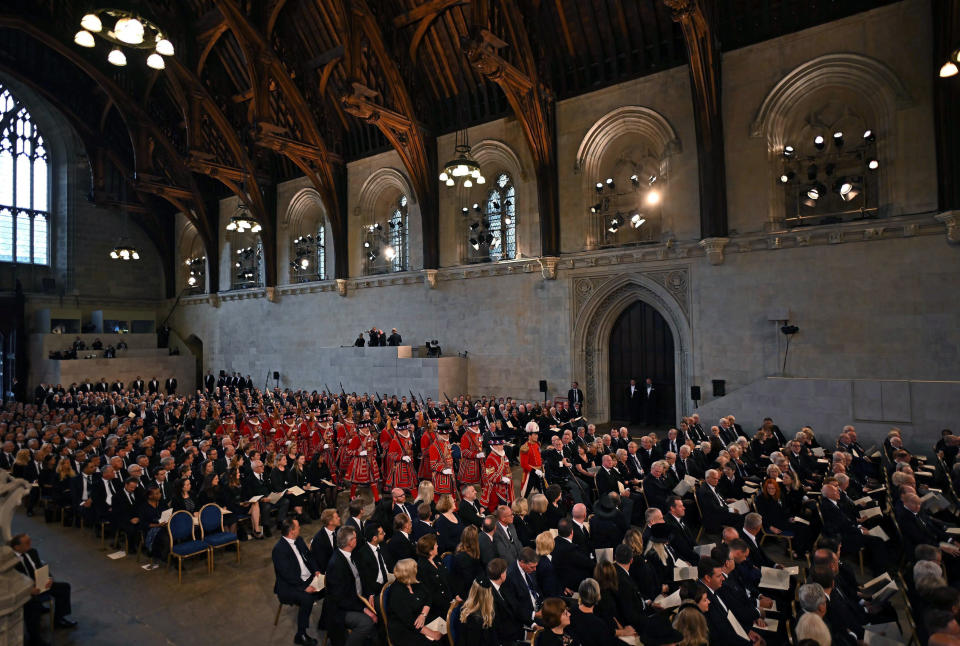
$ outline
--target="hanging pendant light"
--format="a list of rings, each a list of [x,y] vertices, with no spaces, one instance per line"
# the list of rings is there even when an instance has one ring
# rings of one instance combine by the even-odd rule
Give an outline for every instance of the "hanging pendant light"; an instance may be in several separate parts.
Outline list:
[[[470,188],[475,184],[484,184],[485,180],[477,162],[472,158],[467,129],[457,131],[455,146],[455,157],[445,164],[439,176],[439,180],[449,187],[455,187],[459,181],[464,188]]]
[[[127,208],[126,189],[126,180],[123,181],[121,192],[121,212],[124,219],[123,226],[123,233],[118,244],[110,251],[110,258],[116,260],[129,261],[131,260],[136,261],[140,260],[140,254],[139,249],[128,242],[129,220],[129,213]]]

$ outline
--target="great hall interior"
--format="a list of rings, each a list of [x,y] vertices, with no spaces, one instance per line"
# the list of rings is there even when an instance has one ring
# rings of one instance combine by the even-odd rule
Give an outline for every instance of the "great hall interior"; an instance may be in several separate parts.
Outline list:
[[[0,20],[0,645],[264,643],[511,645],[680,644],[684,646],[960,644],[960,470],[954,433],[960,392],[960,0],[111,0],[3,0]]]

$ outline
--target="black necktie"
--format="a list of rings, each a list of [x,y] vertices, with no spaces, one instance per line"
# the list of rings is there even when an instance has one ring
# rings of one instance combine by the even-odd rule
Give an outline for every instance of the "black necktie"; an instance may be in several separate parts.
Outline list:
[[[387,570],[381,551],[378,546],[375,550],[378,561],[380,571],[384,582],[388,581],[387,580]]]
[[[532,578],[529,574],[525,574],[527,585],[534,598],[535,604],[539,606],[541,596],[539,591],[536,586],[536,585]]]

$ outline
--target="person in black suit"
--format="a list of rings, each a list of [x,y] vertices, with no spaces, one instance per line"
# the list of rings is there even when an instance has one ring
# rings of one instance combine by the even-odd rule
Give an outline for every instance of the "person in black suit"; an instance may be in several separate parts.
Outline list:
[[[808,580],[821,586],[827,597],[827,608],[824,621],[832,631],[841,632],[845,630],[854,633],[858,641],[864,639],[864,629],[865,613],[858,603],[857,599],[848,599],[840,590],[836,583],[835,575],[828,565],[816,565],[811,568]]]
[[[128,540],[128,551],[135,552],[141,535],[141,528],[139,514],[139,509],[144,499],[139,491],[139,480],[135,477],[127,477],[123,487],[113,498],[112,511],[113,515],[112,519],[116,527],[126,535]]]
[[[168,395],[173,395],[176,393],[177,385],[177,380],[173,377],[169,377],[165,383],[165,388]]]
[[[100,478],[95,479],[92,497],[93,516],[96,523],[105,520],[109,521],[112,517],[112,508],[113,498],[119,488],[116,479],[114,469],[110,466],[105,466],[101,472]]]
[[[203,379],[204,387],[207,392],[212,392],[216,385],[216,379],[209,369]]]
[[[823,517],[824,533],[835,535],[839,535],[844,549],[844,553],[854,554],[863,549],[874,573],[884,572],[889,564],[886,546],[882,539],[868,534],[867,530],[852,520],[839,508],[838,503],[840,497],[838,488],[832,484],[826,484],[821,489],[820,509]]]
[[[575,380],[571,385],[571,387],[568,391],[567,398],[568,403],[574,413],[578,410],[574,405],[578,405],[582,408],[584,401],[583,391],[579,388],[578,384]]]
[[[365,543],[357,547],[352,556],[358,571],[364,597],[379,597],[380,591],[387,582],[388,569],[382,551],[382,545],[385,535],[381,526],[369,521],[365,526],[363,535]]]
[[[725,525],[737,528],[742,527],[743,518],[734,512],[729,511],[724,500],[716,489],[719,479],[719,472],[714,469],[706,470],[704,482],[699,485],[696,490],[696,495],[699,502],[703,525],[709,533],[719,533],[721,527]]]
[[[544,597],[536,581],[535,573],[539,557],[533,548],[525,547],[520,550],[519,558],[507,566],[506,580],[499,590],[509,606],[513,608],[517,617],[525,625],[534,625],[535,615],[543,601]]]
[[[478,545],[481,562],[486,566],[497,557],[494,539],[497,529],[497,523],[495,517],[488,516],[483,519],[481,526],[481,530],[478,536]]]
[[[300,525],[296,519],[285,519],[281,525],[282,535],[272,550],[272,560],[276,577],[274,592],[281,604],[298,605],[297,632],[294,643],[314,646],[318,641],[307,634],[307,630],[314,602],[319,599],[319,590],[310,585],[316,575],[320,574],[320,570],[300,535]]]
[[[643,397],[641,387],[637,384],[635,379],[631,379],[625,392],[625,396],[627,404],[627,408],[629,415],[629,423],[632,425],[637,424],[643,419]]]
[[[138,394],[142,394],[144,387],[144,382],[138,375],[131,385],[131,390]]]
[[[411,541],[412,523],[411,518],[406,514],[400,514],[394,517],[394,533],[386,545],[386,555],[388,566],[392,568],[396,563],[405,558],[415,558],[415,550],[413,542]]]
[[[748,558],[752,562],[758,567],[781,567],[768,556],[760,544],[760,534],[762,530],[763,518],[757,513],[753,512],[746,515],[743,520],[743,526],[739,531],[739,535],[746,543],[750,550]]]
[[[481,527],[483,520],[483,510],[477,499],[476,489],[471,485],[465,485],[461,491],[461,498],[457,514],[459,519],[464,525],[471,524],[479,528]]]
[[[340,525],[340,516],[335,508],[324,509],[321,515],[320,520],[322,527],[314,536],[309,547],[320,571],[325,574],[327,565],[336,547],[336,533]]]
[[[430,504],[426,503],[421,503],[417,510],[417,517],[413,522],[411,536],[411,540],[415,542],[425,535],[430,534],[436,535],[437,531],[431,520],[433,514],[433,510]]]
[[[570,519],[562,519],[558,525],[558,533],[552,554],[554,567],[562,588],[571,592],[576,591],[581,581],[591,576],[595,564],[587,551],[581,548],[573,542],[574,524]]]
[[[149,394],[157,394],[159,391],[160,383],[156,377],[153,377],[148,383],[148,390]]]
[[[721,565],[712,558],[706,557],[700,560],[698,567],[698,575],[700,582],[704,584],[708,590],[707,594],[710,602],[706,617],[710,633],[711,643],[738,646],[751,646],[757,635],[749,630],[750,626],[740,626],[744,633],[748,631],[749,639],[745,639],[739,636],[736,630],[728,617],[728,607],[718,593],[724,581],[724,575]],[[734,616],[732,621],[737,621]]]
[[[642,635],[646,626],[647,619],[644,613],[645,605],[639,589],[629,573],[633,558],[633,549],[628,545],[622,543],[614,549],[614,558],[618,581],[618,591],[616,597],[617,610],[616,615],[624,626],[632,626],[637,633]]]
[[[444,635],[426,627],[428,620],[428,612],[431,608],[431,600],[424,585],[418,582],[418,570],[416,562],[405,558],[395,568],[396,584],[391,586],[384,610],[388,618],[387,623],[390,642],[397,645],[426,646],[438,642]]]
[[[915,494],[907,494],[903,496],[902,507],[896,507],[896,516],[904,541],[905,554],[913,554],[917,545],[924,544],[939,547],[941,543],[946,542],[952,537],[947,534],[942,522],[929,516],[927,512],[923,511],[920,497]]]
[[[352,555],[357,545],[357,536],[354,527],[342,527],[337,535],[337,548],[328,564],[326,576],[326,600],[323,610],[324,624],[327,628],[335,645],[343,643],[344,628],[352,631],[346,641],[347,646],[362,646],[373,636],[377,616],[363,602],[359,594],[362,590],[359,573],[352,559]],[[372,606],[373,599],[367,598]]]
[[[52,598],[54,603],[54,626],[58,628],[74,628],[78,623],[67,616],[71,614],[71,587],[69,583],[55,580],[51,577],[42,589],[35,587],[31,590],[31,597],[24,606],[24,621],[31,644],[44,644],[39,635],[40,619],[44,609],[43,604],[48,598]],[[44,565],[36,549],[32,547],[30,536],[26,534],[17,534],[12,537],[8,544],[19,559],[14,568],[33,581],[37,570]]]
[[[667,498],[672,494],[671,488],[667,485],[663,476],[667,465],[666,461],[658,460],[652,464],[647,476],[643,480],[643,489],[647,502],[650,507],[656,507],[662,510],[666,507]]]
[[[698,561],[699,557],[694,548],[696,542],[694,533],[684,520],[686,515],[685,504],[682,498],[676,495],[672,495],[667,498],[666,505],[666,512],[663,517],[666,524],[670,526],[672,530],[670,544],[680,557],[691,564]]]
[[[505,644],[511,644],[523,639],[524,633],[524,626],[532,624],[532,615],[523,615],[520,607],[513,604],[507,590],[507,578],[508,564],[503,558],[494,558],[487,566],[486,571],[491,584],[494,603],[494,612],[495,620],[493,625],[496,631],[498,643]]]
[[[647,426],[655,425],[658,421],[658,390],[654,387],[652,379],[647,377],[641,390],[641,394],[643,409],[644,424]]]
[[[601,468],[596,471],[595,481],[599,498],[603,498],[607,494],[612,493],[619,494],[620,488],[618,484],[620,481],[619,473],[615,468],[615,458],[609,454],[603,456]]]

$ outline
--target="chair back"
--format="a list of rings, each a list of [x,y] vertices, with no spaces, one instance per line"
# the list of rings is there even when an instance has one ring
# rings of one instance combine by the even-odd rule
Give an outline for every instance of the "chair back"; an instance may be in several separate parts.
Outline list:
[[[201,538],[208,534],[223,532],[223,518],[221,510],[216,503],[208,503],[202,507],[199,513],[199,522],[201,530]]]
[[[188,540],[195,540],[193,517],[190,512],[184,510],[180,510],[173,513],[168,523],[167,527],[171,545]]]
[[[449,646],[455,646],[458,638],[461,627],[460,616],[461,618],[462,601],[456,600],[451,605],[447,613],[446,622],[447,620],[447,634]]]
[[[379,597],[379,604],[383,623],[384,633],[386,634],[387,642],[387,646],[394,646],[389,632],[388,619],[387,604],[389,600],[390,590],[395,582],[391,582],[384,586],[381,590]]]
[[[454,562],[454,554],[451,552],[447,552],[442,555],[441,560],[444,567],[448,573],[452,571],[452,569]]]

